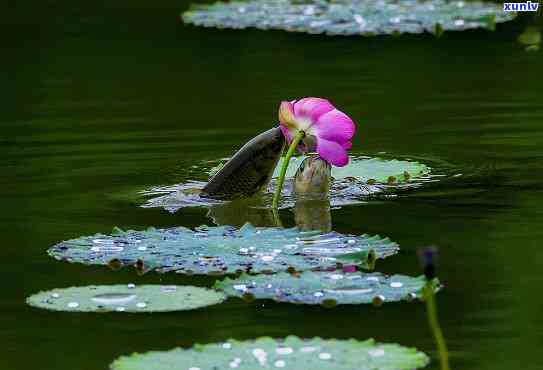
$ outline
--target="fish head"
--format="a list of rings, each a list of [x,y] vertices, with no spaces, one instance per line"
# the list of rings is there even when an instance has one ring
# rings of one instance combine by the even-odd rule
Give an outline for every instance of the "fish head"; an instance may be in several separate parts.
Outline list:
[[[329,163],[318,156],[308,156],[301,164],[296,173],[294,181],[294,191],[297,197],[305,197],[313,199],[327,199],[329,195],[331,179],[331,166]]]

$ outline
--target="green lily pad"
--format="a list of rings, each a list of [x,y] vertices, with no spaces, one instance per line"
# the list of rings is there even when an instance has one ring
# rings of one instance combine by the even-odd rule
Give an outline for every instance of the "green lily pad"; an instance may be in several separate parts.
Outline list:
[[[182,227],[163,229],[150,228],[144,231],[124,230],[116,228],[111,235],[96,234],[62,242],[50,248],[48,253],[56,259],[88,264],[113,265],[135,265],[140,271],[155,270],[159,272],[174,272],[188,274],[211,274],[216,275],[243,272],[259,273],[284,271],[291,268],[298,271],[333,268],[342,263],[371,267],[375,258],[385,258],[398,252],[398,245],[387,238],[364,235],[358,236],[341,234],[336,232],[322,233],[315,231],[301,231],[296,228],[287,229],[279,228],[256,228],[248,223],[239,229],[230,226],[212,227],[202,226],[193,230]]]
[[[209,5],[195,5],[183,15],[183,21],[197,26],[238,29],[255,28],[264,30],[277,29],[293,32],[303,32],[313,34],[342,35],[367,35],[433,32],[437,29],[458,31],[477,28],[485,28],[493,30],[496,22],[504,22],[514,18],[515,14],[503,12],[501,4],[495,4],[488,2],[474,2],[435,0],[431,1],[403,0],[385,0],[376,2],[353,0],[338,0],[331,2],[323,0],[251,0],[247,1],[219,2]]]
[[[234,368],[250,370],[265,368],[276,368],[326,370],[411,370],[424,367],[429,363],[429,357],[413,348],[408,348],[395,344],[389,344],[377,343],[372,339],[364,341],[350,340],[328,340],[317,338],[304,340],[294,336],[290,336],[284,339],[261,338],[251,341],[242,341],[230,340],[224,343],[197,345],[190,349],[177,348],[169,351],[162,351],[150,352],[142,354],[136,353],[129,356],[122,356],[111,364],[111,370],[196,370],[227,369]]]
[[[38,293],[27,298],[27,303],[32,306],[55,311],[82,312],[161,312],[190,310],[220,303],[226,299],[225,295],[219,292],[208,289],[190,286],[175,286],[145,285],[137,286],[133,284],[121,285],[87,286],[56,289]]]
[[[409,301],[421,297],[421,290],[425,284],[425,276],[413,277],[398,275],[388,276],[378,273],[367,274],[358,272],[348,273],[334,271],[332,272],[306,272],[296,275],[282,273],[269,276],[253,276],[243,275],[235,279],[226,279],[215,284],[215,288],[222,290],[228,295],[242,298],[271,299],[281,302],[286,302],[300,304],[362,304],[388,302],[395,302],[405,300]]]
[[[415,180],[420,177],[426,177],[430,172],[430,168],[423,164],[415,161],[399,160],[388,160],[379,158],[363,157],[351,157],[349,164],[343,167],[332,167],[332,176],[335,181],[342,181],[348,179],[354,179],[359,182],[366,183],[376,183],[387,184],[404,183]],[[298,157],[292,157],[289,163],[286,176],[292,178],[295,174],[300,165],[306,157],[300,156]],[[274,178],[278,177],[284,158],[282,157],[279,162],[273,175]]]

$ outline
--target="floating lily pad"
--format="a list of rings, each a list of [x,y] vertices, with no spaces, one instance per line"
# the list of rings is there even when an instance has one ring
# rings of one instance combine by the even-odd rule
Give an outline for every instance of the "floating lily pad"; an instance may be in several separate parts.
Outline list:
[[[159,272],[174,272],[187,274],[211,274],[215,275],[242,272],[258,273],[284,271],[291,268],[298,271],[333,268],[342,263],[364,266],[371,265],[375,258],[384,258],[398,252],[398,245],[387,238],[366,235],[356,236],[337,233],[304,232],[294,228],[289,229],[275,228],[256,228],[248,223],[239,229],[230,226],[214,227],[202,226],[193,230],[181,227],[165,229],[149,229],[141,231],[115,229],[111,235],[98,234],[91,236],[86,236],[59,243],[48,250],[49,254],[57,259],[88,264],[99,264],[119,267],[123,265],[135,265],[140,271],[155,270]]]
[[[38,293],[27,298],[27,303],[32,306],[55,311],[84,312],[160,312],[190,310],[220,303],[226,299],[225,295],[219,292],[203,288],[188,286],[175,286],[145,285],[137,286],[133,284],[126,285],[114,285],[73,287],[42,292]]]
[[[222,290],[228,295],[242,298],[271,299],[281,302],[304,304],[360,304],[390,302],[395,302],[405,300],[411,300],[421,297],[421,290],[425,284],[425,278],[421,276],[417,278],[400,275],[386,276],[379,273],[345,273],[337,271],[333,272],[306,272],[295,275],[284,273],[267,276],[253,276],[243,275],[236,279],[226,279],[215,284],[215,288]]]
[[[438,174],[431,175],[431,167],[417,161],[374,158],[362,156],[351,156],[349,164],[345,167],[332,169],[333,180],[330,191],[330,203],[331,207],[360,203],[375,195],[419,187],[429,182],[437,181]],[[154,187],[143,192],[144,196],[152,196],[142,207],[147,208],[160,207],[172,212],[187,207],[206,207],[213,208],[225,203],[223,201],[200,197],[199,193],[206,183],[193,181],[188,183],[174,185]],[[295,199],[292,195],[292,178],[305,156],[291,158],[288,169],[281,204],[282,208],[295,206]],[[271,195],[274,191],[276,181],[272,180],[266,192],[265,203],[261,207],[271,204]],[[275,178],[278,174],[282,161],[281,159],[274,173]]]
[[[248,1],[219,2],[209,5],[195,5],[182,15],[184,22],[199,26],[236,29],[255,28],[264,30],[277,29],[293,32],[302,32],[314,34],[343,35],[366,35],[433,32],[437,30],[451,30],[458,31],[477,28],[494,29],[496,22],[504,22],[514,18],[515,14],[503,12],[501,4],[495,4],[488,2],[475,2],[436,0],[431,1],[401,0],[364,1],[358,0],[337,0],[330,2],[323,0],[250,0]]]
[[[380,183],[384,184],[405,183],[430,174],[430,168],[424,164],[415,161],[399,160],[388,160],[380,158],[362,157],[351,157],[349,164],[343,167],[332,167],[332,176],[335,180],[339,181],[347,179],[355,179],[364,183]],[[306,157],[305,156],[291,157],[287,171],[286,177],[293,177],[303,161]],[[282,157],[279,162],[273,175],[274,178],[278,177],[284,158]]]
[[[290,336],[282,340],[264,337],[253,341],[241,341],[231,340],[224,343],[200,345],[196,345],[191,349],[183,349],[179,348],[162,352],[151,352],[120,357],[111,366],[111,370],[193,370],[226,369],[234,368],[245,369],[275,368],[327,370],[412,370],[426,366],[430,359],[423,353],[413,348],[408,348],[395,344],[389,344],[377,343],[372,339],[364,341],[350,340],[326,340],[318,338],[304,340],[294,336]]]

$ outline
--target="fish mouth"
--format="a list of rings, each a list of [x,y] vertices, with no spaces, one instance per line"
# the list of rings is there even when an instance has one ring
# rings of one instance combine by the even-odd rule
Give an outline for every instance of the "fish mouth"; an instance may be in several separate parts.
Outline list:
[[[298,198],[319,199],[327,199],[329,196],[331,177],[331,166],[329,163],[318,156],[310,156],[303,161],[296,173],[294,183],[294,192]]]

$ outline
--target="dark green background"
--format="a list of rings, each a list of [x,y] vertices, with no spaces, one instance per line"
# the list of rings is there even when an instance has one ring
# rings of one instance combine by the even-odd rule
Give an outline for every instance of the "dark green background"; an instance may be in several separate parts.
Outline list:
[[[209,279],[150,274],[140,277],[128,269],[115,273],[105,268],[59,263],[45,255],[47,247],[64,239],[110,230],[114,224],[126,228],[209,224],[205,209],[186,209],[171,215],[162,210],[138,208],[129,195],[148,187],[183,181],[191,161],[226,157],[251,136],[275,124],[279,101],[306,96],[326,96],[359,123],[353,152],[371,155],[412,156],[433,161],[446,161],[469,176],[388,200],[332,211],[335,231],[387,235],[401,244],[404,253],[378,265],[379,271],[418,274],[416,247],[433,243],[442,247],[439,274],[447,287],[438,297],[441,320],[450,348],[453,369],[474,370],[520,369],[534,370],[543,368],[540,350],[543,342],[542,235],[543,53],[526,53],[514,40],[527,21],[499,26],[496,33],[481,31],[446,34],[439,40],[430,35],[365,38],[348,38],[254,31],[223,31],[184,26],[177,15],[189,6],[185,1],[59,1],[8,4],[0,26],[2,37],[0,167],[2,217],[0,328],[0,367],[7,369],[103,370],[120,354],[216,341],[293,334],[304,336],[374,338],[416,347],[433,355],[434,346],[426,324],[423,304],[392,304],[379,307],[340,307],[333,310],[271,303],[246,304],[233,300],[219,306],[192,312],[153,315],[73,314],[42,311],[25,306],[24,298],[37,291],[59,287],[100,283],[155,282],[211,284]],[[291,211],[281,212],[286,225],[294,224]]]

